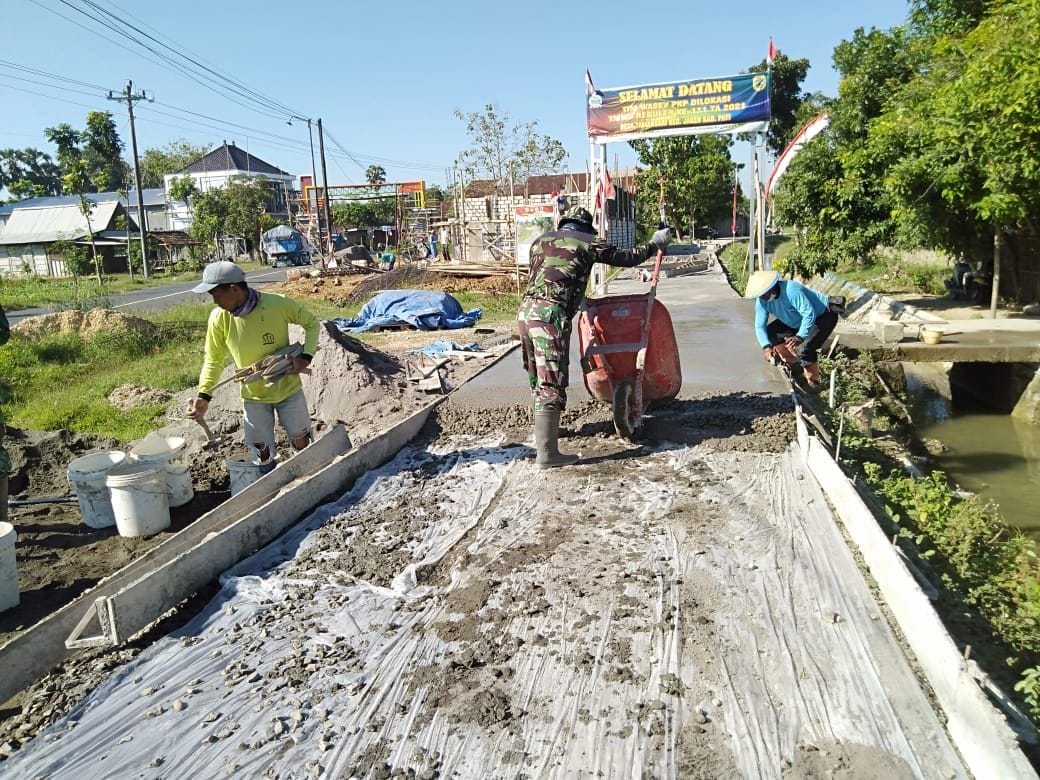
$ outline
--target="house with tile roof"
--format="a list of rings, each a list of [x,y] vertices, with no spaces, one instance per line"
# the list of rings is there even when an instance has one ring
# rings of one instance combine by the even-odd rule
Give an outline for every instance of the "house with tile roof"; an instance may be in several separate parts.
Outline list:
[[[288,195],[295,187],[295,177],[231,143],[225,142],[178,172],[164,176],[164,189],[169,193],[172,181],[186,176],[191,178],[199,192],[206,192],[225,187],[231,180],[243,177],[264,179],[272,184],[272,195],[266,211],[276,219],[285,220],[288,215]],[[191,211],[185,202],[169,201],[170,229],[187,230],[191,224]]]

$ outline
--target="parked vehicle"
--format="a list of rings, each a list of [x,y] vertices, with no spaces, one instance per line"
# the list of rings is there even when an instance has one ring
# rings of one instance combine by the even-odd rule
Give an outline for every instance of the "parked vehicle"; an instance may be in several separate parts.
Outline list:
[[[990,299],[992,291],[992,275],[984,272],[967,262],[955,262],[952,277],[944,280],[945,287],[954,300],[965,300],[970,303],[984,303]]]
[[[281,224],[265,232],[262,237],[262,248],[268,263],[274,267],[307,265],[310,260],[303,234],[287,225]]]

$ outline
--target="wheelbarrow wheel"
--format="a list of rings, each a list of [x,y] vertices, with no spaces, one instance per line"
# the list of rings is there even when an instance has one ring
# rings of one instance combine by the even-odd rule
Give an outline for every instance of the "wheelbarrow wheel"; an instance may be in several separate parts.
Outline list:
[[[621,381],[615,386],[612,405],[614,426],[619,436],[629,440],[634,439],[638,427],[632,401],[634,393],[634,381],[625,379]]]

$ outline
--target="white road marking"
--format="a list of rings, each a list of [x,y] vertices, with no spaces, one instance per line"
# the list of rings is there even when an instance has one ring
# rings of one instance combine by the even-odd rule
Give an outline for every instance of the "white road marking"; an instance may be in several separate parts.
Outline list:
[[[192,290],[185,290],[133,301],[113,306],[113,309],[123,308],[129,306],[141,304],[170,297],[181,295],[190,294]],[[271,277],[266,276],[262,276],[260,277],[254,277],[248,281],[262,281]]]

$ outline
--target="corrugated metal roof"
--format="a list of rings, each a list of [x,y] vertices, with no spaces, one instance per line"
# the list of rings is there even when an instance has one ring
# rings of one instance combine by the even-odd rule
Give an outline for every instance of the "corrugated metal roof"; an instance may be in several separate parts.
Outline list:
[[[85,216],[80,212],[78,203],[59,206],[39,208],[19,208],[12,213],[0,234],[0,245],[48,243],[62,238],[72,240],[87,236],[89,232]],[[94,204],[91,215],[91,226],[97,232],[108,228],[119,205],[118,200],[110,200]]]
[[[0,215],[10,214],[19,209],[32,208],[48,208],[72,205],[78,206],[79,200],[79,195],[63,195],[32,198],[0,206]],[[142,194],[145,207],[164,206],[166,202],[165,190],[161,188],[143,188]],[[105,192],[101,193],[88,193],[84,196],[90,201],[95,203],[119,200],[127,207],[127,199],[121,198],[119,192]],[[136,211],[136,190],[129,190],[129,206]]]

